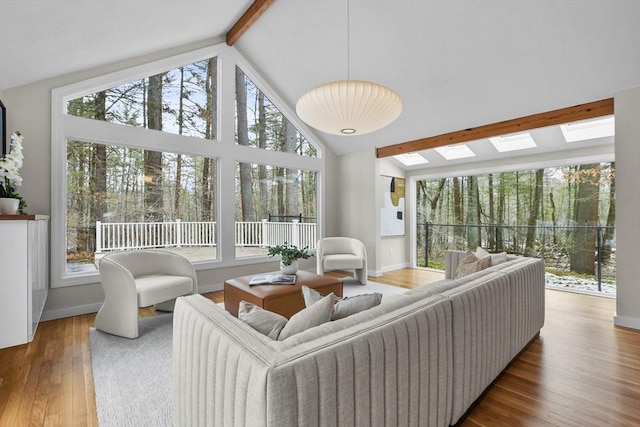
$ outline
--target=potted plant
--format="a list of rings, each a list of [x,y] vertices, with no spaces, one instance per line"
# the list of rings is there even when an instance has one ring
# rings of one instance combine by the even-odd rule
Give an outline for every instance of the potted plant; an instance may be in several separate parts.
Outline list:
[[[289,245],[285,241],[283,245],[270,246],[268,249],[268,255],[271,256],[279,255],[281,260],[280,267],[282,274],[295,274],[298,269],[298,259],[308,259],[311,255],[308,251],[308,247],[303,248],[301,249],[294,245]]]
[[[19,173],[23,163],[22,145],[23,137],[19,132],[15,132],[11,137],[11,147],[8,154],[0,158],[0,214],[15,214],[17,213],[24,214],[25,202],[18,192],[16,187],[22,185],[22,179]]]

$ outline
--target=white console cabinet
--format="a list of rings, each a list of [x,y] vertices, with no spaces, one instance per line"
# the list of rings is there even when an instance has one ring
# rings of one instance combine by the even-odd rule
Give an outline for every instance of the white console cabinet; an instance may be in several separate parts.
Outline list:
[[[0,220],[0,348],[8,347],[26,343],[32,341],[45,304],[48,288],[48,216],[32,215],[1,215]]]

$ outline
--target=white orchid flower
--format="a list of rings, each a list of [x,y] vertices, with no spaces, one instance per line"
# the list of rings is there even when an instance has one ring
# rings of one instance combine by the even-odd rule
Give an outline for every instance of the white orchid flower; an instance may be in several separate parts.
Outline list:
[[[5,193],[11,193],[13,186],[21,186],[23,181],[20,175],[20,170],[23,165],[23,159],[22,144],[24,137],[18,132],[14,132],[11,137],[11,143],[9,153],[0,159],[0,184],[3,188]]]

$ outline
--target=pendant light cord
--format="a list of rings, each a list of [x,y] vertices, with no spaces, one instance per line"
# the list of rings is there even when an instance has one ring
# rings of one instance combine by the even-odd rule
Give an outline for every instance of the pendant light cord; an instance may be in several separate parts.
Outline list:
[[[350,80],[350,0],[347,0],[347,80]]]

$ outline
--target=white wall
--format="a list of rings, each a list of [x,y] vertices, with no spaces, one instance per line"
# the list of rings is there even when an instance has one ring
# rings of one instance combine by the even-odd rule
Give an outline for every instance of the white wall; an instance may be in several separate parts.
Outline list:
[[[614,321],[616,325],[640,329],[640,143],[640,87],[615,94],[614,100],[616,144],[616,271],[617,298]]]
[[[338,208],[340,204],[340,188],[342,187],[339,172],[339,164],[337,156],[331,150],[326,150],[325,155],[325,171],[324,188],[322,188],[324,204],[321,208],[325,220],[322,232],[322,236],[339,236],[339,224],[340,212]]]
[[[367,251],[369,276],[380,276],[385,272],[409,266],[408,247],[409,249],[407,233],[403,236],[380,237],[380,209],[383,205],[383,190],[380,180],[381,175],[400,177],[405,178],[405,172],[392,161],[387,159],[377,159],[373,148],[358,152],[342,155],[337,158],[338,170],[337,169],[338,185],[330,193],[337,194],[337,202],[336,207],[338,228],[336,234],[329,234],[357,238],[365,244]],[[408,230],[409,219],[408,206],[405,210],[405,230]],[[347,136],[344,141],[349,141]]]
[[[343,155],[337,158],[337,172],[338,182],[336,186],[328,189],[328,193],[337,194],[338,203],[335,207],[337,215],[337,236],[353,237],[362,241],[366,248],[367,252],[369,275],[378,276],[376,271],[377,259],[376,249],[377,245],[375,230],[377,213],[374,195],[376,190],[375,150],[370,149],[362,151]]]
[[[52,89],[95,77],[219,43],[224,41],[212,39],[143,57],[136,58],[107,66],[42,81],[2,91],[2,100],[7,108],[7,133],[20,130],[24,136],[24,165],[21,173],[25,182],[19,191],[28,203],[27,211],[31,213],[51,215],[51,187],[50,183],[51,169],[51,95]],[[105,297],[99,283],[50,289],[42,319],[44,320],[97,311]],[[239,261],[237,266],[198,271],[198,279],[201,292],[222,288],[224,280],[235,277],[278,269],[278,261],[271,261],[255,264]],[[315,272],[315,258],[301,261],[301,268]],[[323,208],[332,213],[335,209],[329,201]],[[326,150],[324,154],[331,158],[336,158]],[[52,247],[53,252],[61,249]]]

